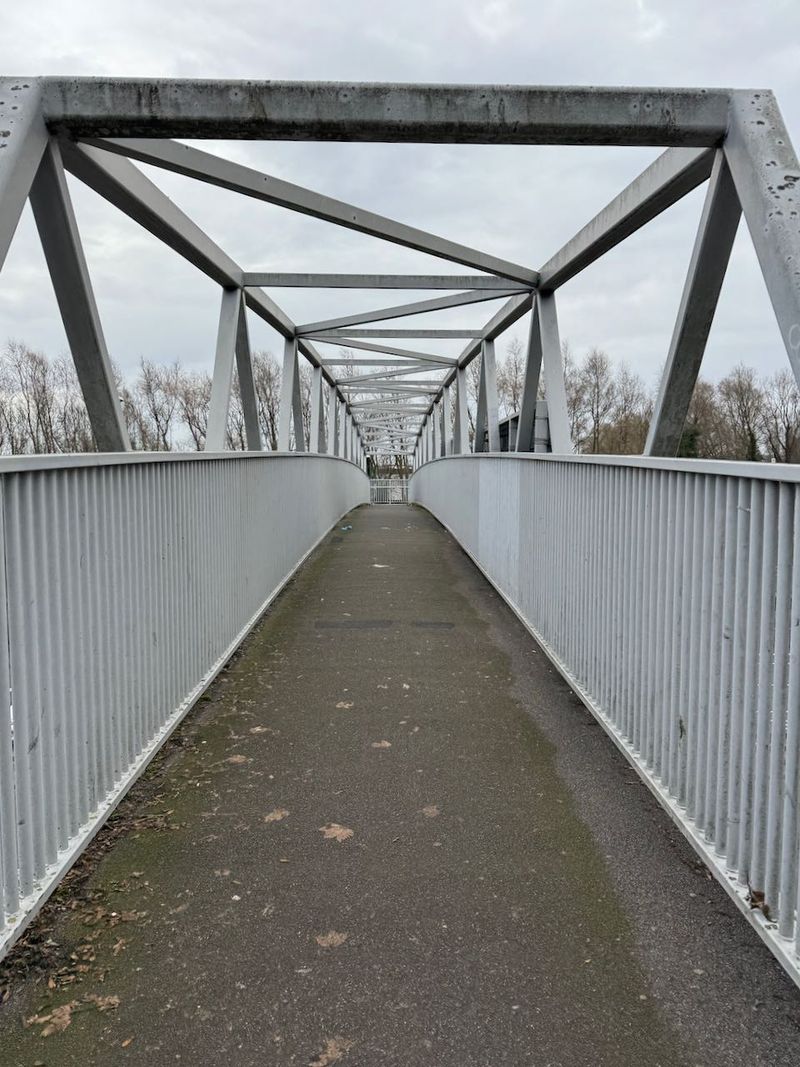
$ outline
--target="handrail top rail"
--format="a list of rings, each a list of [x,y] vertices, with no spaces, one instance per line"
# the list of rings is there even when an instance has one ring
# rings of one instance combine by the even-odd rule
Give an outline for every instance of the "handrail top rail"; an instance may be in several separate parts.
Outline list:
[[[525,462],[548,462],[613,466],[687,473],[741,477],[796,484],[800,482],[800,464],[785,464],[728,460],[692,459],[631,455],[587,454],[520,453],[510,452],[479,452],[432,458],[413,472],[412,476],[432,463],[455,460],[477,460],[494,459],[513,460]]]
[[[63,453],[31,454],[0,457],[0,475],[42,471],[157,463],[184,463],[189,462],[247,460],[289,458],[293,460],[312,459],[326,459],[360,467],[345,457],[319,452],[269,451],[238,451],[230,450],[221,452],[190,451],[182,452],[143,452]]]

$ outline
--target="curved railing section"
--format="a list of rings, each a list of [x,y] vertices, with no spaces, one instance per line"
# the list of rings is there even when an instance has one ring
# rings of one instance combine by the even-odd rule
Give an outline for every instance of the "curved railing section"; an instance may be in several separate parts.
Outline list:
[[[370,498],[365,472],[344,459],[310,454],[130,454],[0,459],[0,877],[0,954],[9,946],[115,805],[298,566],[341,515]]]
[[[410,483],[410,500],[426,507],[448,528],[524,622],[571,685],[630,760],[792,976],[800,984],[798,785],[800,781],[800,466],[607,457],[480,455],[435,460],[418,469]]]

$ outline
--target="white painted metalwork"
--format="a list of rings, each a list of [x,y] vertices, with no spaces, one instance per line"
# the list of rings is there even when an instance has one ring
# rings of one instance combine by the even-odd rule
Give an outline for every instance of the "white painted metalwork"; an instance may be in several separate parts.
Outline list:
[[[800,466],[607,457],[511,456],[454,457],[426,464],[411,477],[410,500],[426,507],[450,530],[547,651],[554,663],[644,778],[796,982],[800,983],[798,902],[800,850],[797,798],[800,772]]]
[[[134,455],[119,456],[47,457],[0,459],[0,745],[0,956],[13,941],[122,796],[303,559],[343,513],[369,500],[367,476],[353,464],[324,456],[272,454]]]
[[[408,504],[408,478],[386,478],[384,479],[370,479],[370,504]]]

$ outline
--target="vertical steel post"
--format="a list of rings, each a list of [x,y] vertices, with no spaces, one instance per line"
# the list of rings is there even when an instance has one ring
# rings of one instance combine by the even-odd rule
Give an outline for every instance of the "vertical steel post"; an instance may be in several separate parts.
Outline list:
[[[567,403],[563,361],[559,333],[555,297],[554,293],[538,293],[535,310],[538,314],[539,338],[542,354],[542,366],[548,409],[548,417],[552,453],[568,454],[573,452]]]
[[[263,447],[258,410],[258,405],[253,374],[252,357],[246,313],[244,294],[240,289],[239,310],[235,343],[237,374],[245,428],[246,443],[248,451],[262,451]]]
[[[314,453],[324,451],[324,419],[322,366],[315,366],[312,370],[310,425],[310,432],[309,451]]]
[[[227,426],[233,379],[233,371],[241,304],[241,289],[223,289],[217,337],[215,359],[205,445],[205,450],[215,452],[222,451],[226,448],[227,438]]]
[[[278,446],[279,451],[289,451],[295,384],[298,372],[297,361],[297,343],[295,338],[286,338],[284,346],[284,352],[279,413]]]
[[[328,452],[332,455],[338,455],[338,396],[335,384],[330,387],[328,402]]]
[[[465,367],[458,367],[456,373],[455,416],[453,450],[454,454],[466,454],[469,450],[468,425],[467,371]]]
[[[450,395],[449,386],[442,389],[442,448],[441,455],[446,456],[452,452],[450,402]]]
[[[534,304],[531,315],[527,351],[525,375],[519,413],[515,451],[520,452],[531,452],[535,450],[535,427],[537,403],[542,360],[542,349],[539,316],[539,303],[538,294],[534,298]]]

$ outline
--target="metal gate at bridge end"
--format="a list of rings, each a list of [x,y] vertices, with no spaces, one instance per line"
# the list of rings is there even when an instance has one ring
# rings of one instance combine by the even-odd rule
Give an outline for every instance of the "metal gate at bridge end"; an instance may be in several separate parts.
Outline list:
[[[408,504],[408,478],[389,478],[387,479],[370,479],[370,504]]]

